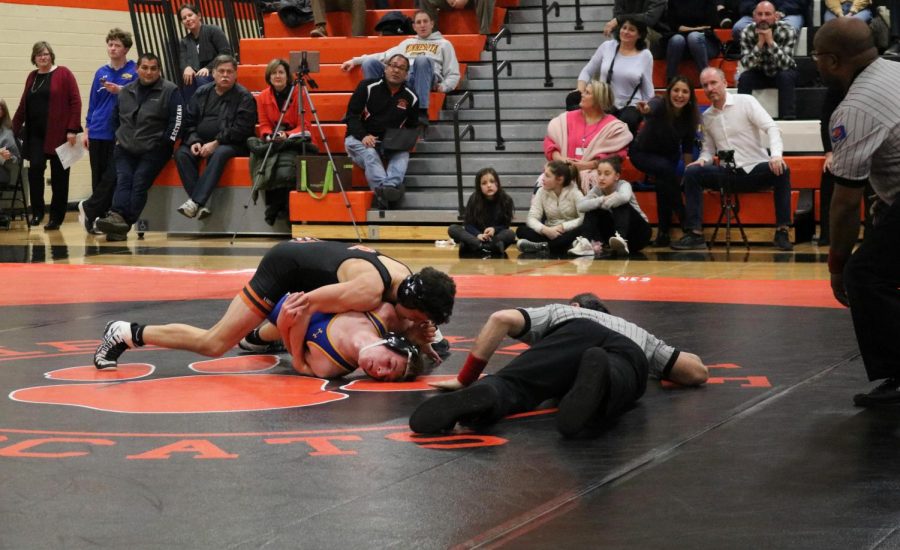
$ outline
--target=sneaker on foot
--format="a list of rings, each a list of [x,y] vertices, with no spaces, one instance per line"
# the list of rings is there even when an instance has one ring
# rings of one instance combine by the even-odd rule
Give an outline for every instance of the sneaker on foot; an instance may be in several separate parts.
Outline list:
[[[117,361],[122,353],[133,346],[131,334],[131,327],[130,323],[123,321],[112,321],[107,324],[100,344],[94,354],[94,364],[97,369],[113,368],[117,367]]]
[[[865,407],[881,405],[891,405],[900,404],[900,378],[888,378],[878,386],[868,393],[855,395],[853,399],[855,405],[861,407]]]
[[[539,252],[547,251],[549,247],[548,243],[544,242],[535,242],[525,239],[519,239],[517,242],[517,247],[519,251],[524,253]]]
[[[327,37],[328,35],[325,24],[318,24],[310,33],[310,37]]]
[[[583,237],[577,237],[573,243],[573,247],[568,250],[568,254],[578,256],[595,256],[595,251],[590,241]]]
[[[703,235],[689,231],[684,234],[682,238],[670,245],[672,249],[679,250],[703,250],[708,249]]]
[[[108,234],[127,234],[130,228],[130,226],[118,212],[110,211],[105,217],[96,219],[96,227],[102,232]]]
[[[202,220],[207,218],[211,215],[211,211],[208,207],[204,206],[201,206],[198,211],[197,218],[198,220]]]
[[[178,207],[177,211],[183,215],[188,218],[192,218],[196,217],[200,206],[191,199],[189,199],[182,204],[182,205]]]
[[[653,242],[653,246],[658,247],[667,247],[671,245],[671,241],[670,237],[668,233],[664,233],[658,232],[656,239]]]
[[[106,234],[106,242],[116,242],[127,241],[127,233],[115,233],[111,232]]]
[[[409,425],[412,431],[418,433],[436,433],[453,428],[457,422],[466,418],[471,419],[486,415],[491,412],[499,398],[497,392],[492,386],[482,383],[449,393],[442,394],[427,400],[418,406],[410,416]]]
[[[787,251],[793,251],[793,246],[789,238],[789,234],[787,229],[778,229],[775,233],[773,244],[778,250]]]
[[[102,234],[103,233],[96,228],[96,219],[93,220],[89,219],[84,210],[84,204],[86,200],[78,201],[78,221],[84,229],[87,234],[94,235]]]
[[[620,255],[629,255],[629,250],[627,244],[627,240],[622,237],[617,231],[614,236],[609,239],[609,245],[613,252]]]

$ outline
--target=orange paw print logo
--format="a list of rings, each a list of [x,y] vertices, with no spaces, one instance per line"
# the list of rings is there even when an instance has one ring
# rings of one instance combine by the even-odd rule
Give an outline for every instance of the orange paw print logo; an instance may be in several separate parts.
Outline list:
[[[279,363],[279,357],[272,355],[250,355],[199,361],[188,365],[195,374],[162,378],[150,378],[157,368],[149,363],[121,363],[117,369],[99,371],[93,366],[76,366],[44,373],[48,380],[68,383],[37,386],[12,391],[9,396],[14,401],[38,404],[67,405],[108,412],[157,414],[172,413],[215,413],[261,411],[321,405],[349,398],[349,393],[326,389],[330,381],[293,374],[267,373]],[[410,382],[386,383],[366,379],[349,381],[337,389],[351,392],[431,391],[430,382],[449,379],[454,376],[425,376]]]

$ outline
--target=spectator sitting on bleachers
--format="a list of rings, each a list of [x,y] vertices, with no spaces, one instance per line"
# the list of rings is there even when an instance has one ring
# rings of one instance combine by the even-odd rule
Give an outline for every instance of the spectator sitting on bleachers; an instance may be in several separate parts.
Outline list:
[[[778,116],[782,119],[795,119],[795,89],[798,72],[796,62],[793,56],[796,34],[789,24],[776,19],[774,4],[764,0],[757,5],[753,17],[754,21],[742,32],[741,47],[741,63],[743,68],[738,81],[738,94],[749,94],[756,89],[776,87],[778,91]]]
[[[19,175],[22,164],[21,154],[19,150],[17,141],[12,130],[12,124],[10,114],[5,100],[0,99],[0,185],[14,185]],[[10,224],[10,218],[0,211],[0,227],[8,228]]]
[[[161,171],[172,156],[173,147],[180,134],[182,122],[183,104],[181,94],[176,85],[161,77],[160,59],[155,55],[146,51],[139,59],[137,72],[138,78],[121,89],[116,109],[112,115],[116,143],[115,156],[117,181],[109,212],[95,221],[98,230],[107,234],[107,241],[124,241],[132,225],[137,222],[146,203],[148,191]],[[79,219],[87,232],[93,225],[89,217]],[[79,204],[79,210],[85,209]]]
[[[591,81],[582,89],[580,108],[562,113],[549,122],[543,145],[545,156],[549,161],[559,160],[571,164],[580,171],[592,170],[596,168],[599,159],[611,155],[625,156],[627,147],[633,138],[625,123],[608,113],[612,105],[611,89],[605,82]]]
[[[716,28],[728,29],[732,27],[737,18],[738,8],[738,0],[719,0],[716,4]]]
[[[680,178],[677,172],[680,156],[686,166],[693,161],[693,153],[700,118],[693,88],[686,77],[679,75],[669,81],[664,97],[657,97],[638,105],[645,117],[644,124],[629,149],[630,160],[637,169],[653,177],[657,200],[658,230],[654,246],[670,246],[669,234],[673,212],[683,226],[685,219]]]
[[[410,154],[408,150],[386,150],[384,141],[389,129],[398,128],[414,129],[418,127],[418,97],[405,84],[411,61],[399,52],[388,58],[384,77],[363,80],[352,94],[344,120],[347,125],[345,140],[345,150],[354,163],[363,168],[370,188],[381,202],[395,202],[401,199],[405,191],[404,180]]]
[[[868,23],[872,19],[871,0],[823,0],[823,6],[825,9],[823,16],[824,21],[826,22],[836,18],[846,16],[858,18]]]
[[[538,179],[539,186],[532,199],[525,226],[520,224],[516,232],[518,250],[524,253],[550,252],[558,256],[565,255],[579,235],[585,214],[578,212],[577,204],[584,196],[580,189],[579,171],[575,165],[561,160],[555,160],[545,164],[545,170]]]
[[[421,0],[418,3],[419,7],[427,13],[434,22],[434,26],[438,27],[439,11],[450,10],[460,10],[465,8],[471,3],[475,12],[476,18],[479,24],[479,33],[483,35],[490,35],[495,4],[495,0]]]
[[[589,192],[577,204],[577,209],[585,215],[581,231],[583,237],[575,240],[575,246],[568,253],[576,255],[596,255],[604,257],[633,254],[646,247],[650,240],[652,230],[647,217],[641,209],[630,183],[621,179],[621,158],[614,156],[601,160],[596,170],[590,172],[585,181],[590,187]]]
[[[190,198],[177,209],[181,214],[189,218],[204,219],[211,214],[208,202],[224,170],[226,163],[233,157],[247,155],[246,140],[253,135],[257,119],[256,103],[251,93],[237,82],[237,62],[231,55],[219,55],[213,62],[214,81],[199,88],[187,106],[184,127],[184,137],[181,145],[175,154],[176,166],[183,186]],[[199,166],[202,159],[206,159],[206,167],[201,175]]]
[[[107,54],[110,62],[104,64],[96,71],[89,90],[89,104],[82,141],[89,153],[91,169],[91,194],[89,198],[79,202],[79,220],[89,234],[98,234],[93,225],[96,219],[107,212],[111,206],[116,187],[117,176],[114,157],[116,121],[113,114],[116,107],[118,94],[125,85],[135,81],[137,75],[135,62],[125,58],[133,43],[132,34],[119,28],[112,28],[106,36]]]
[[[220,27],[214,25],[202,24],[200,9],[192,4],[184,4],[178,9],[179,17],[187,32],[185,36],[179,41],[179,63],[182,79],[182,94],[184,101],[188,102],[197,89],[201,86],[213,81],[212,71],[214,60],[220,55],[233,55],[233,50],[224,32]]]
[[[890,44],[883,54],[888,57],[895,57],[900,56],[900,0],[885,0],[884,3],[889,11],[890,25]]]
[[[326,28],[326,12],[340,11],[349,12],[351,15],[351,30],[352,36],[357,37],[366,36],[365,28],[366,18],[366,5],[365,0],[311,0],[311,4],[315,28],[309,33],[313,37],[327,37],[328,35]]]
[[[460,244],[460,252],[471,252],[480,253],[485,256],[502,256],[508,246],[515,241],[515,235],[509,227],[513,217],[514,207],[512,199],[502,188],[499,176],[494,168],[488,167],[478,171],[475,176],[475,188],[468,200],[465,210],[464,224],[453,224],[448,229],[449,236]]]
[[[794,30],[795,36],[799,35],[805,23],[805,19],[810,7],[810,0],[773,0],[776,20],[785,22]],[[740,0],[739,11],[740,19],[732,26],[732,38],[740,43],[743,30],[753,22],[753,14],[757,6],[758,0]]]
[[[591,80],[596,79],[604,82],[612,88],[615,110],[605,109],[627,124],[632,135],[636,133],[641,117],[635,106],[640,101],[646,101],[654,96],[653,75],[653,58],[646,44],[647,26],[637,17],[625,17],[621,22],[614,40],[604,41],[578,75],[577,89],[582,92]]]
[[[453,45],[434,29],[434,21],[426,11],[420,10],[414,14],[413,25],[417,36],[404,40],[394,47],[384,52],[360,56],[344,62],[341,66],[342,71],[350,71],[354,65],[362,65],[364,79],[373,79],[382,78],[385,74],[385,64],[397,54],[401,54],[411,63],[406,80],[407,85],[418,97],[421,124],[428,124],[429,95],[432,90],[446,93],[455,89],[460,79],[460,68]]]
[[[667,12],[667,21],[671,32],[663,37],[666,54],[666,81],[670,81],[679,71],[679,65],[689,51],[699,74],[708,64],[710,59],[719,54],[720,43],[712,29],[716,22],[716,0],[669,0]]]
[[[669,30],[664,21],[667,0],[615,0],[613,8],[613,18],[604,25],[603,34],[608,37],[613,37],[616,29],[622,26],[626,20],[637,20],[642,22],[650,31],[653,36],[648,38],[648,44],[653,42]]]
[[[250,173],[253,180],[252,199],[256,200],[260,190],[264,191],[266,208],[264,218],[268,225],[274,225],[276,218],[288,211],[289,191],[296,186],[296,167],[290,170],[289,178],[280,178],[282,165],[288,167],[294,164],[294,157],[301,152],[317,153],[318,149],[308,141],[310,133],[309,121],[305,120],[305,126],[301,130],[298,99],[300,88],[295,86],[292,93],[289,85],[290,65],[283,59],[272,59],[265,68],[265,80],[268,85],[256,97],[258,120],[258,138],[254,136],[247,139],[250,152]],[[260,167],[270,142],[274,142],[262,173]],[[274,131],[284,107],[284,114],[279,132]],[[307,140],[304,146],[300,140]]]
[[[702,115],[704,135],[700,158],[686,167],[683,178],[686,202],[685,236],[670,246],[675,250],[707,249],[702,230],[703,188],[720,189],[727,181],[735,192],[754,191],[773,186],[776,223],[774,246],[780,250],[793,250],[788,231],[791,221],[791,194],[789,169],[782,158],[783,146],[780,129],[755,98],[749,95],[734,95],[727,92],[725,76],[721,69],[709,67],[701,73],[701,84],[712,105]],[[734,167],[712,164],[714,155],[722,155],[733,154]],[[768,137],[769,154],[760,135],[764,131]]]

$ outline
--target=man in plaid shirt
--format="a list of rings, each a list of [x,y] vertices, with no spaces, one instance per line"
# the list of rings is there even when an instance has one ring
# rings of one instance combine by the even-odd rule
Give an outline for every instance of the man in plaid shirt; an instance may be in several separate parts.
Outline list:
[[[749,94],[755,89],[776,87],[779,93],[778,106],[780,119],[795,119],[795,88],[797,76],[796,63],[793,57],[796,35],[794,29],[786,22],[777,18],[775,6],[770,2],[764,1],[757,4],[753,14],[753,22],[745,28],[741,36],[741,62],[743,69],[738,80],[738,94]]]

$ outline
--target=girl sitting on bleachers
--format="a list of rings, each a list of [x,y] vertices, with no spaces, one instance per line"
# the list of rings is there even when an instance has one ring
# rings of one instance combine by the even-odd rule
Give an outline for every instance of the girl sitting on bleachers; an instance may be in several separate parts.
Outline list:
[[[539,252],[549,252],[555,255],[565,255],[580,232],[584,214],[578,212],[577,204],[583,197],[580,187],[579,171],[575,165],[561,160],[555,160],[546,164],[544,172],[538,179],[539,186],[532,199],[526,223],[518,227],[516,234],[518,238],[517,247],[523,253]]]

